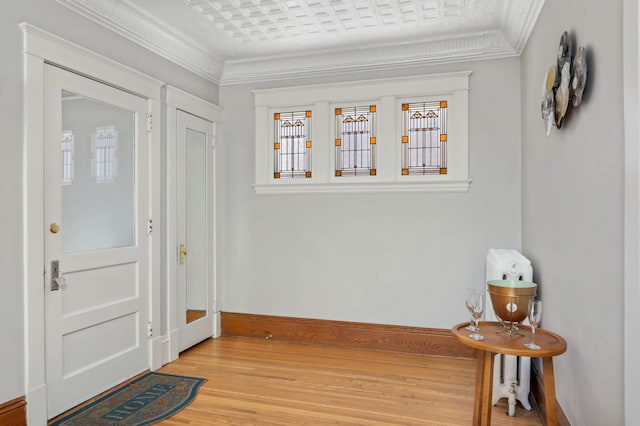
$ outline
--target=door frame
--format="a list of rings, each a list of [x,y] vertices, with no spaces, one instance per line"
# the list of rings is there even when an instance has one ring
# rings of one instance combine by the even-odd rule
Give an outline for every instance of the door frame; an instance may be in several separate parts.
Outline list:
[[[165,254],[167,281],[167,302],[166,306],[168,339],[163,347],[163,362],[167,363],[177,359],[180,351],[179,344],[180,340],[178,318],[181,314],[178,310],[178,273],[177,254],[177,187],[176,183],[177,175],[177,111],[179,110],[213,123],[218,124],[222,110],[221,107],[201,99],[172,86],[166,85],[163,95],[166,111],[166,183],[166,235],[167,241]],[[216,266],[217,250],[217,211],[216,196],[217,191],[216,178],[217,171],[215,149],[218,129],[214,126],[213,140],[209,142],[214,150],[213,163],[214,161],[213,204],[214,208],[212,228],[214,233],[213,238],[212,259],[214,271],[213,278],[213,306],[212,313],[214,337],[220,337],[219,289],[217,283],[217,270]]]
[[[155,117],[160,122],[160,103],[162,82],[127,67],[27,23],[20,23],[24,44],[23,52],[24,70],[23,110],[24,116],[23,145],[23,252],[24,322],[25,341],[24,349],[25,391],[27,402],[27,424],[39,425],[47,423],[47,396],[45,342],[45,289],[43,273],[44,259],[44,188],[43,181],[44,159],[44,65],[49,63],[147,99],[150,114],[148,118],[150,193],[148,202],[152,226],[156,228],[155,234],[151,233],[149,260],[150,328],[160,331],[160,245],[162,225],[161,218],[160,125],[152,125]],[[161,337],[158,333],[149,340],[149,369],[155,369],[161,366]]]

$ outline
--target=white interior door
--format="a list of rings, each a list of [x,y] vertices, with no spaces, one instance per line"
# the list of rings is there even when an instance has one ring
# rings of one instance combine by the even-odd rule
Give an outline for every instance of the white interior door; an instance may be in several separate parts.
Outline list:
[[[149,214],[149,160],[146,121],[148,104],[145,99],[46,64],[45,68],[44,141],[45,239],[46,381],[49,418],[149,368],[149,346],[147,334],[149,315],[149,240],[147,225]]]
[[[178,110],[176,123],[177,137],[177,198],[178,280],[178,323],[180,340],[179,347],[180,351],[214,335],[214,232],[214,150],[212,144],[214,124],[201,118]]]

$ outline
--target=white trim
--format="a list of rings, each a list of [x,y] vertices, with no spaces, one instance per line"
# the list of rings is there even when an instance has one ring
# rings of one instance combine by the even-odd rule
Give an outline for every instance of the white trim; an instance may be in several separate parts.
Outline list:
[[[154,370],[162,367],[162,347],[161,343],[163,339],[160,332],[161,328],[161,276],[162,272],[161,263],[161,244],[162,236],[160,231],[164,229],[161,211],[161,193],[162,189],[161,174],[161,152],[163,148],[160,142],[160,126],[151,124],[151,130],[148,134],[149,138],[149,150],[150,172],[149,181],[150,189],[149,193],[150,217],[152,221],[152,229],[156,230],[150,234],[149,259],[149,277],[151,286],[149,311],[153,329],[156,330],[150,343],[149,352],[150,369]],[[152,118],[161,116],[161,105],[158,99],[148,99],[149,109]]]
[[[166,85],[165,88],[166,104],[171,107],[182,110],[191,114],[212,122],[218,120],[219,114],[224,110],[221,106],[208,102],[170,85]]]
[[[255,97],[255,106],[267,106],[271,107],[284,106],[295,104],[310,104],[318,102],[336,102],[340,101],[353,102],[388,96],[402,97],[409,96],[415,97],[424,94],[430,95],[445,94],[458,90],[470,90],[469,78],[473,71],[459,71],[461,72],[442,73],[393,78],[364,80],[336,83],[265,89],[252,91]]]
[[[208,49],[185,37],[180,37],[175,31],[160,20],[151,15],[144,13],[141,9],[126,1],[118,0],[55,0],[60,4],[70,9],[84,17],[105,27],[123,37],[214,83],[219,83],[224,65],[223,60],[215,55]]]
[[[23,267],[24,280],[25,390],[27,402],[27,422],[31,425],[47,424],[47,393],[45,375],[45,310],[43,282],[44,246],[44,235],[43,231],[44,217],[43,175],[44,165],[43,138],[44,112],[42,107],[44,100],[44,59],[29,54],[24,54],[24,124],[23,187]]]
[[[27,23],[21,23],[20,26],[23,32],[24,40],[24,52],[42,58],[47,62],[80,74],[88,76],[93,79],[148,99],[160,100],[160,90],[162,82],[133,69],[112,60]]]
[[[393,182],[361,183],[315,184],[311,183],[307,184],[298,184],[294,183],[281,185],[255,184],[253,186],[257,194],[281,194],[332,193],[393,193],[438,192],[467,192],[472,180],[466,180],[464,181],[417,182],[405,183]]]
[[[166,196],[167,200],[165,213],[166,221],[166,242],[167,306],[167,321],[169,345],[167,357],[170,362],[179,358],[180,342],[177,282],[178,281],[177,260],[177,194],[176,182],[177,174],[177,111],[182,111],[210,122],[216,127],[223,109],[219,106],[206,101],[170,85],[165,85],[163,95],[165,107],[166,139]],[[219,337],[219,316],[217,296],[218,292],[216,259],[217,255],[217,230],[215,210],[216,196],[216,177],[214,174],[213,191],[213,220],[212,226],[214,231],[213,240],[213,275],[214,279],[213,288],[213,307],[214,337]],[[217,173],[216,157],[214,151],[214,173]]]
[[[219,309],[218,310],[217,305],[213,305],[215,306],[214,310],[213,321],[214,321],[213,330],[214,331],[213,338],[216,338],[221,336],[221,313]]]
[[[45,370],[45,304],[43,279],[44,251],[44,190],[43,177],[44,161],[43,154],[44,132],[44,63],[51,63],[148,99],[151,113],[159,117],[160,82],[26,23],[22,23],[24,46],[24,96],[23,216],[24,296],[25,358],[25,392],[27,399],[27,420],[30,425],[47,424],[47,394]],[[159,294],[160,272],[159,256],[160,250],[160,238],[152,236],[150,244],[151,255],[150,276],[150,309],[152,324],[155,330],[160,330]],[[150,169],[152,179],[150,195],[151,213],[156,214],[160,207],[159,166],[160,150],[158,126],[148,134],[152,141],[150,153],[152,163]],[[149,368],[157,368],[161,346],[159,337],[149,342]]]
[[[177,309],[178,302],[177,283],[177,244],[176,216],[177,192],[175,175],[177,174],[176,165],[177,151],[176,132],[177,125],[176,108],[167,104],[166,87],[163,91],[165,100],[164,104],[165,124],[166,128],[165,137],[166,154],[165,163],[165,188],[166,194],[165,217],[165,238],[166,244],[165,248],[166,292],[167,303],[166,322],[168,331],[169,347],[168,361],[178,360],[179,352],[179,339]]]
[[[259,90],[253,91],[255,101],[255,179],[254,190],[259,194],[287,193],[354,192],[468,192],[470,181],[468,174],[468,98],[470,71],[370,80]],[[400,131],[402,124],[401,103],[438,98],[448,101],[449,106],[447,175],[402,176]],[[372,104],[377,105],[377,164],[375,176],[364,176],[335,178],[334,158],[335,154],[334,134],[335,122],[333,108],[339,105]],[[274,125],[273,114],[277,112],[312,110],[312,178],[278,179],[273,177],[274,164],[273,143]]]
[[[624,89],[625,177],[624,265],[624,345],[624,392],[625,424],[634,424],[637,416],[636,410],[640,403],[640,366],[637,362],[640,358],[640,334],[637,330],[640,326],[640,151],[638,144],[640,137],[640,82],[640,11],[637,0],[623,0],[623,85]]]
[[[502,32],[495,30],[480,33],[466,34],[455,39],[433,40],[414,43],[337,51],[325,53],[273,58],[273,57],[248,60],[229,60],[225,62],[225,70],[219,85],[245,84],[256,82],[298,78],[307,78],[331,75],[343,75],[347,73],[381,71],[476,60],[486,60],[512,57],[520,54],[504,37]]]
[[[531,33],[546,0],[528,0],[524,6],[514,1],[507,2],[506,11],[503,17],[501,24],[504,36],[510,43],[519,56],[523,51],[529,36]]]

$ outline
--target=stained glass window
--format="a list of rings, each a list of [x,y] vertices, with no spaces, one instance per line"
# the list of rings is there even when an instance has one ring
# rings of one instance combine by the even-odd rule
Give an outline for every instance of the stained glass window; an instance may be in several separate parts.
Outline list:
[[[402,132],[402,175],[410,175],[447,174],[447,101],[441,101],[406,103],[402,104],[403,125]]]
[[[274,178],[312,178],[311,163],[311,152],[312,148],[311,133],[311,123],[312,115],[311,111],[300,111],[296,112],[283,112],[274,114]]]
[[[62,179],[62,185],[71,185],[74,178],[74,135],[72,131],[63,131],[61,135]]]
[[[104,126],[95,128],[93,135],[93,155],[92,174],[93,178],[96,183],[109,183],[113,182],[117,176],[118,165],[117,158],[117,150],[118,134],[115,126]]]
[[[335,108],[335,122],[336,126],[335,133],[335,176],[341,176],[376,175],[376,130],[375,123],[376,109],[375,105]]]

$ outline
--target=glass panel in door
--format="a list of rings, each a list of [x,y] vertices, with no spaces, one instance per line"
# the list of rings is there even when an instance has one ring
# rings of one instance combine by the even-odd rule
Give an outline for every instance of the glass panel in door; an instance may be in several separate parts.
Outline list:
[[[62,199],[62,222],[65,227],[62,237],[62,251],[66,253],[134,246],[135,242],[135,113],[113,105],[105,103],[63,90],[62,99],[61,169]]]
[[[185,239],[188,252],[185,263],[186,271],[186,299],[187,305],[186,322],[189,323],[206,316],[208,296],[207,291],[207,202],[207,157],[206,134],[186,128],[185,152]]]

